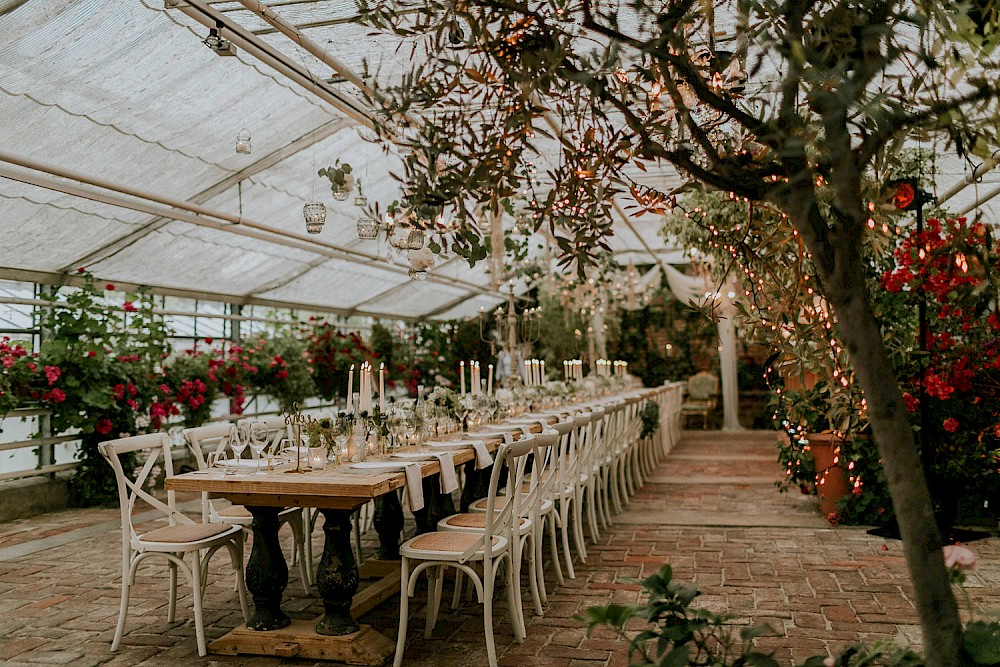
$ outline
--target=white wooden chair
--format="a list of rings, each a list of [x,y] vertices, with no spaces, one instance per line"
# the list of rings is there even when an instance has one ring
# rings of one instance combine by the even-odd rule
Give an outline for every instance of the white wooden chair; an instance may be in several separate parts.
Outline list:
[[[184,430],[184,438],[200,469],[205,469],[214,463],[215,457],[225,450],[228,444],[228,437],[232,426],[227,423],[218,423]],[[283,523],[289,525],[292,531],[294,544],[293,562],[297,561],[304,592],[308,595],[312,584],[312,573],[305,543],[305,514],[303,508],[293,507],[280,511],[279,516],[279,526]],[[253,518],[251,514],[243,505],[221,504],[209,499],[208,493],[202,493],[203,520],[209,523],[234,525],[249,530]],[[267,421],[270,441],[269,447],[276,448],[285,431],[284,421],[280,417]],[[205,455],[206,448],[210,453]]]
[[[517,608],[521,616],[521,625],[524,629],[520,580],[521,567],[524,556],[528,555],[529,573],[529,585],[536,614],[540,616],[544,615],[542,592],[544,588],[544,582],[541,558],[542,521],[540,510],[543,501],[541,494],[544,484],[551,475],[551,468],[556,457],[550,455],[558,441],[558,434],[554,432],[533,435],[530,439],[536,443],[533,450],[532,467],[528,480],[522,484],[519,502],[520,512],[514,532],[518,536],[515,542],[513,559],[515,594],[518,602]],[[452,531],[476,533],[483,533],[487,517],[485,512],[472,511],[465,513],[454,514],[440,520],[437,527],[439,531]],[[460,575],[456,573],[456,601],[460,593]],[[507,500],[507,496],[494,502],[502,509]]]
[[[149,558],[163,558],[169,569],[168,623],[175,620],[178,569],[182,570],[193,590],[194,621],[199,655],[207,654],[202,607],[208,564],[212,556],[223,546],[229,551],[232,566],[237,576],[237,590],[244,619],[250,619],[243,573],[243,533],[241,527],[222,524],[198,523],[176,510],[174,492],[168,490],[166,504],[150,492],[161,465],[167,477],[173,474],[170,439],[165,433],[155,433],[102,442],[99,446],[100,453],[109,463],[115,472],[122,517],[122,590],[120,611],[111,650],[117,650],[124,634],[131,588],[139,565]],[[162,514],[168,524],[142,533],[138,532],[133,522],[137,501]],[[139,465],[133,470],[124,470],[133,467],[131,454],[135,454]],[[190,566],[185,558],[188,554],[192,556]]]
[[[518,611],[513,575],[513,544],[516,539],[513,529],[513,518],[520,516],[520,494],[514,493],[501,508],[495,503],[502,469],[508,471],[507,489],[519,489],[523,480],[526,458],[535,446],[535,440],[528,438],[509,444],[501,445],[496,454],[490,480],[487,509],[482,532],[435,531],[412,538],[401,545],[401,590],[400,619],[394,667],[402,666],[408,621],[409,598],[413,596],[416,582],[420,573],[426,570],[429,578],[427,619],[424,637],[429,637],[436,622],[440,603],[444,567],[453,567],[465,574],[473,583],[479,600],[483,605],[485,636],[490,667],[498,667],[493,632],[493,595],[499,565],[506,563],[506,587],[511,621],[517,642],[523,641],[525,634]],[[482,575],[473,568],[473,563],[481,565]]]

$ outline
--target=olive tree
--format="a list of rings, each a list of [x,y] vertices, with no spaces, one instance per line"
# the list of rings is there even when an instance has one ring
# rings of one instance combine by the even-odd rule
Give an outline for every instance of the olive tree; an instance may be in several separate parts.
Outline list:
[[[362,5],[361,20],[375,29],[404,38],[392,63],[398,77],[374,96],[387,112],[379,134],[409,148],[400,175],[407,206],[419,219],[452,216],[458,229],[450,238],[453,249],[473,262],[484,256],[489,232],[479,221],[484,210],[498,212],[502,198],[525,195],[531,221],[556,239],[564,263],[582,272],[606,247],[620,201],[629,201],[636,212],[666,212],[676,192],[650,175],[671,166],[684,178],[780,210],[797,230],[792,242],[811,254],[819,290],[829,304],[868,407],[869,419],[888,479],[914,587],[928,664],[939,667],[959,664],[961,624],[941,554],[941,542],[913,434],[867,290],[862,250],[877,161],[910,137],[938,137],[939,146],[959,154],[987,154],[997,147],[997,60],[991,56],[998,28],[995,0],[972,3],[887,0],[653,0],[406,0]],[[738,244],[740,229],[722,226],[718,232]],[[380,82],[395,74],[382,67]]]

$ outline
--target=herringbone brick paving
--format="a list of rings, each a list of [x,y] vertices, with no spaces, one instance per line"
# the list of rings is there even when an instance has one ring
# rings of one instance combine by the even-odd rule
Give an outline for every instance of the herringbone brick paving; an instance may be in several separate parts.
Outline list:
[[[577,566],[577,578],[561,587],[549,576],[549,602],[543,617],[534,617],[528,607],[528,639],[514,644],[503,601],[498,604],[496,638],[501,665],[508,667],[621,667],[627,664],[625,643],[604,630],[589,637],[573,616],[592,604],[636,603],[639,588],[631,582],[670,561],[678,578],[697,581],[706,594],[699,601],[708,608],[740,615],[742,623],[768,622],[778,633],[758,640],[758,647],[772,651],[782,664],[795,664],[809,655],[837,650],[849,642],[884,638],[920,642],[900,542],[870,536],[861,528],[831,527],[818,517],[813,498],[778,493],[772,484],[781,471],[775,462],[772,433],[685,432],[682,442],[659,467],[596,545],[588,545],[588,563]],[[257,665],[313,664],[307,661],[221,656],[198,658],[190,616],[191,599],[182,583],[177,623],[166,623],[166,577],[159,568],[140,569],[122,649],[114,654],[109,650],[119,602],[120,549],[117,510],[72,510],[0,525],[0,664],[7,666],[49,664],[87,665]],[[405,664],[413,667],[486,665],[479,606],[471,602],[454,612],[446,603],[431,641],[422,639],[424,593],[418,589],[411,621]],[[242,621],[225,555],[213,560],[204,607],[208,637],[217,637]],[[966,585],[975,604],[985,609],[1000,610],[1000,547],[996,538],[972,544],[981,562]],[[313,618],[322,610],[317,597],[304,595],[293,567],[284,607],[295,618]],[[395,638],[399,604],[390,600],[361,620]],[[321,530],[314,534],[315,553],[321,553]],[[368,536],[365,551],[374,550],[374,536]]]

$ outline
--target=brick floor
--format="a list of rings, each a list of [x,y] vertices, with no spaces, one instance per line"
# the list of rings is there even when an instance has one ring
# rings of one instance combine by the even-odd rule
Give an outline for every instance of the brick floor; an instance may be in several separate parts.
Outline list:
[[[627,663],[625,643],[602,629],[588,637],[574,615],[594,604],[637,602],[639,593],[630,579],[646,575],[670,561],[678,579],[697,581],[705,593],[699,602],[709,609],[737,614],[740,623],[770,623],[777,635],[756,640],[759,648],[773,652],[781,664],[796,664],[809,655],[834,651],[853,641],[888,638],[913,644],[920,640],[900,542],[868,535],[863,528],[831,527],[819,518],[813,498],[776,492],[773,481],[782,473],[774,460],[773,433],[730,433],[690,431],[596,544],[588,546],[588,563],[576,565],[577,578],[560,587],[548,577],[549,600],[544,617],[536,617],[527,609],[528,639],[515,644],[502,600],[497,604],[495,637],[502,667],[624,667]],[[228,656],[198,657],[190,615],[191,597],[181,585],[177,623],[166,622],[166,576],[153,567],[140,570],[121,651],[109,651],[119,600],[120,555],[117,510],[70,510],[0,525],[0,665],[241,665],[265,667],[312,662]],[[479,607],[471,602],[452,612],[447,581],[445,603],[432,639],[423,639],[423,589],[414,598],[405,664],[414,667],[448,666],[477,667],[486,664]],[[213,560],[204,604],[208,638],[218,637],[241,621],[225,556]],[[974,604],[986,610],[1000,610],[1000,539],[994,538],[971,544],[981,563],[966,585]],[[313,618],[322,611],[318,597],[303,594],[296,569],[292,567],[284,607],[295,618]],[[397,632],[398,602],[388,601],[362,619],[393,639]],[[321,553],[322,531],[314,534],[314,553]],[[375,549],[374,535],[365,540],[367,553]],[[283,534],[287,554],[291,536]]]

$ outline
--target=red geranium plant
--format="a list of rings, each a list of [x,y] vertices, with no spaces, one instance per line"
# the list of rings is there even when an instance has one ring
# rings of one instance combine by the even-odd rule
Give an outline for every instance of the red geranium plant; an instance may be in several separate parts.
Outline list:
[[[904,380],[904,397],[916,428],[924,421],[924,458],[942,524],[949,527],[956,514],[959,495],[976,500],[975,505],[1000,495],[1000,321],[997,314],[1000,270],[1000,247],[991,237],[987,226],[979,221],[971,225],[963,218],[942,221],[930,218],[923,233],[913,232],[903,239],[895,253],[895,267],[882,276],[882,284],[890,294],[908,294],[911,305],[923,298],[926,305],[926,351],[920,354],[917,331],[910,332],[916,353],[899,359],[907,361],[898,372]]]

